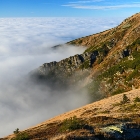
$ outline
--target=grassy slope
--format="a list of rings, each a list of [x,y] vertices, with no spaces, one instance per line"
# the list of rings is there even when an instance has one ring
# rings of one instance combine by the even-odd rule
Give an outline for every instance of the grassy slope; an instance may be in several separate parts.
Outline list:
[[[97,56],[96,60],[92,66],[93,67],[88,77],[85,78],[85,84],[91,94],[92,94],[92,91],[97,91],[97,90],[107,96],[113,95],[116,94],[133,89],[133,87],[138,88],[140,87],[140,79],[139,81],[140,73],[140,68],[139,64],[140,58],[139,60],[140,48],[140,13],[137,14],[127,19],[118,26],[112,29],[105,31],[101,33],[89,36],[82,38],[69,42],[69,44],[81,45],[88,46],[88,48],[85,52],[90,52],[98,51],[99,55]],[[83,64],[84,69],[90,69],[90,67],[87,62],[86,60]],[[125,55],[125,50],[129,50],[129,55]],[[94,83],[98,85],[100,86],[95,88]],[[93,83],[88,82],[93,80]]]
[[[135,87],[139,89],[140,84],[139,77],[140,77],[139,68],[140,68],[139,63],[139,53],[140,43],[139,39],[140,35],[140,13],[125,20],[122,24],[117,27],[107,31],[97,34],[75,40],[68,43],[69,44],[88,46],[87,52],[92,52],[96,50],[101,54],[98,57],[92,68],[90,68],[90,73],[88,77],[85,78],[85,84],[91,94],[99,89],[100,93],[104,92],[107,96],[111,94],[113,95],[121,92],[130,90]],[[79,129],[75,131],[60,131],[62,128],[63,122],[66,121],[65,119],[75,116],[81,120],[87,125],[93,127],[101,126],[106,124],[119,123],[125,120],[126,121],[140,123],[139,115],[140,113],[140,102],[134,102],[134,98],[138,97],[140,98],[140,89],[125,93],[130,100],[130,102],[124,104],[120,104],[123,98],[123,94],[116,95],[91,104],[73,111],[63,114],[45,122],[34,127],[24,131],[29,134],[30,139],[34,139],[33,140],[50,138],[55,136],[54,140],[55,139],[63,137],[70,135],[81,135],[82,133],[90,136],[90,129],[84,129],[83,131]],[[131,51],[131,55],[121,58],[120,59],[120,55],[126,48]],[[3,140],[9,139],[14,136],[12,135],[10,136]],[[99,87],[95,86],[99,84]],[[85,67],[89,69],[89,67],[85,64],[88,67]],[[114,42],[111,40],[114,39]]]
[[[135,101],[136,97],[139,97],[140,100],[140,89],[136,89],[125,93],[116,95],[93,103],[77,109],[63,114],[53,118],[34,127],[28,129],[24,131],[28,134],[31,140],[34,140],[39,138],[43,139],[44,138],[51,138],[56,137],[54,138],[60,137],[58,138],[69,136],[67,135],[72,135],[72,133],[73,133],[80,136],[82,131],[79,126],[73,129],[71,129],[66,125],[68,121],[66,123],[66,119],[73,118],[74,116],[78,119],[73,123],[75,124],[77,123],[83,125],[87,125],[89,129],[85,128],[84,130],[83,128],[84,133],[88,135],[90,134],[90,128],[100,128],[106,125],[114,124],[123,122],[127,122],[140,123],[140,115],[139,117],[140,111],[140,101]],[[123,99],[124,94],[128,97],[130,101],[125,103],[121,103]],[[3,139],[3,140],[7,140],[9,138],[14,136],[12,135],[8,137]],[[81,122],[82,119],[82,124]]]

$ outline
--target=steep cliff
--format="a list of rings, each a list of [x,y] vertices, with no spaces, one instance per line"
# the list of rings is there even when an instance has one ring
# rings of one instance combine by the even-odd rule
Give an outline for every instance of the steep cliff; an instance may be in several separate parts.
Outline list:
[[[81,88],[87,88],[89,93],[94,96],[95,92],[100,93],[104,96],[108,96],[120,93],[124,91],[128,91],[134,88],[138,88],[140,85],[140,79],[139,81],[140,73],[140,69],[139,71],[140,65],[139,60],[140,48],[140,12],[131,17],[126,19],[118,26],[112,29],[96,34],[77,39],[69,42],[66,44],[70,44],[78,46],[86,46],[88,47],[83,54],[78,54],[65,59],[59,62],[55,62],[45,63],[36,70],[34,72],[34,76],[49,82],[57,83],[58,86],[70,85],[74,85],[78,82]]]

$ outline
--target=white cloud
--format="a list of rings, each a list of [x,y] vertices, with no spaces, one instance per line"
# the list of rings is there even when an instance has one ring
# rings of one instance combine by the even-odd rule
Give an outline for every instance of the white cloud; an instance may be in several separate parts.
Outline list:
[[[83,1],[79,1],[69,2],[70,3],[77,4],[81,3],[80,4],[92,3],[97,2],[101,2],[105,0],[85,0],[87,1],[83,0]]]
[[[30,71],[38,67],[44,63],[52,61],[58,61],[64,58],[84,51],[84,48],[82,48],[71,46],[67,46],[60,48],[56,50],[52,50],[51,47],[58,44],[64,43],[73,39],[95,33],[115,26],[120,23],[121,19],[117,19],[118,21],[111,19],[80,18],[0,18],[0,81],[0,123],[1,124],[0,131],[0,137],[10,134],[17,128],[24,129],[41,122],[49,118],[69,110],[80,106],[88,102],[88,97],[83,94],[79,99],[79,94],[75,94],[77,93],[76,89],[70,89],[59,91],[53,90],[49,87],[38,86],[34,85],[24,78]],[[72,102],[69,102],[71,98]]]
[[[113,3],[109,4],[108,2],[108,5],[104,3],[105,4],[99,5],[95,4],[97,5],[91,4],[93,5],[89,4],[91,5],[87,5],[85,4],[90,3],[94,1],[86,1],[88,2],[84,1],[78,1],[76,2],[71,2],[67,4],[61,5],[64,6],[80,9],[84,9],[99,10],[110,10],[114,9],[129,8],[138,8],[140,7],[140,3],[138,2],[134,2],[130,3],[126,4],[128,3],[123,4]],[[98,2],[100,2],[99,0]]]

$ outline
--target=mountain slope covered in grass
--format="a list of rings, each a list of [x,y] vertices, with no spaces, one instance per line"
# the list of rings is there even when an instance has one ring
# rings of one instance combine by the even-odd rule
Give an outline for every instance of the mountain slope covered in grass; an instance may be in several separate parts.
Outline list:
[[[137,90],[131,90],[131,91],[116,95],[113,96],[93,103],[69,112],[63,114],[58,116],[51,119],[19,133],[28,135],[28,139],[33,140],[38,140],[38,139],[42,140],[46,139],[53,140],[62,140],[60,139],[66,140],[75,138],[76,139],[88,139],[92,138],[93,139],[98,138],[99,140],[106,139],[112,139],[113,138],[117,140],[118,138],[123,139],[125,138],[128,139],[140,138],[140,89],[135,89]],[[2,139],[0,140],[10,140],[11,138],[16,136],[17,135],[12,135]]]
[[[96,98],[100,99],[100,97],[107,97],[113,95],[136,88],[139,88],[140,84],[140,65],[139,61],[140,61],[139,57],[140,51],[140,12],[131,17],[126,19],[118,26],[112,29],[96,34],[74,40],[66,43],[70,45],[82,46],[86,46],[87,48],[83,54],[78,54],[57,62],[44,63],[44,64],[34,71],[32,73],[33,77],[37,77],[41,81],[45,81],[46,83],[51,85],[53,82],[53,86],[60,87],[66,87],[70,85],[74,86],[78,84],[82,90],[84,88],[88,90],[88,94],[93,97],[92,99]]]
[[[79,87],[79,99],[80,97],[80,91],[87,90],[87,93],[91,100],[90,102],[96,101],[96,102],[75,110],[68,112],[56,117],[49,120],[36,126],[15,134],[2,139],[3,140],[9,140],[12,138],[15,140],[23,139],[28,140],[47,140],[45,139],[54,140],[58,140],[65,139],[63,140],[80,139],[95,139],[99,140],[110,139],[140,139],[140,88],[139,90],[140,84],[140,12],[126,19],[118,26],[112,29],[96,34],[88,36],[71,41],[65,44],[71,45],[82,46],[88,47],[83,54],[78,54],[57,62],[44,63],[44,64],[35,70],[30,73],[31,77],[38,83],[49,85],[57,89],[72,87]]]

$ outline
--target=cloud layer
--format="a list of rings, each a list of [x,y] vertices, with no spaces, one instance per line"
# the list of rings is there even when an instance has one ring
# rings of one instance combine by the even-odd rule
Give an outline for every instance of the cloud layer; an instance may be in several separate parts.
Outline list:
[[[67,46],[60,48],[56,50],[50,48],[55,45],[64,43],[73,39],[91,34],[108,29],[117,25],[120,23],[121,19],[118,19],[118,21],[111,19],[105,19],[83,18],[0,18],[0,111],[0,137],[10,134],[17,128],[24,129],[41,122],[47,119],[59,114],[83,105],[88,103],[88,98],[85,94],[86,91],[82,92],[80,98],[77,89],[70,88],[66,90],[56,91],[58,90],[53,90],[49,87],[43,85],[39,86],[32,84],[25,76],[32,70],[38,67],[44,63],[52,61],[58,61],[65,58],[78,53],[82,53],[85,49],[83,47]]]

